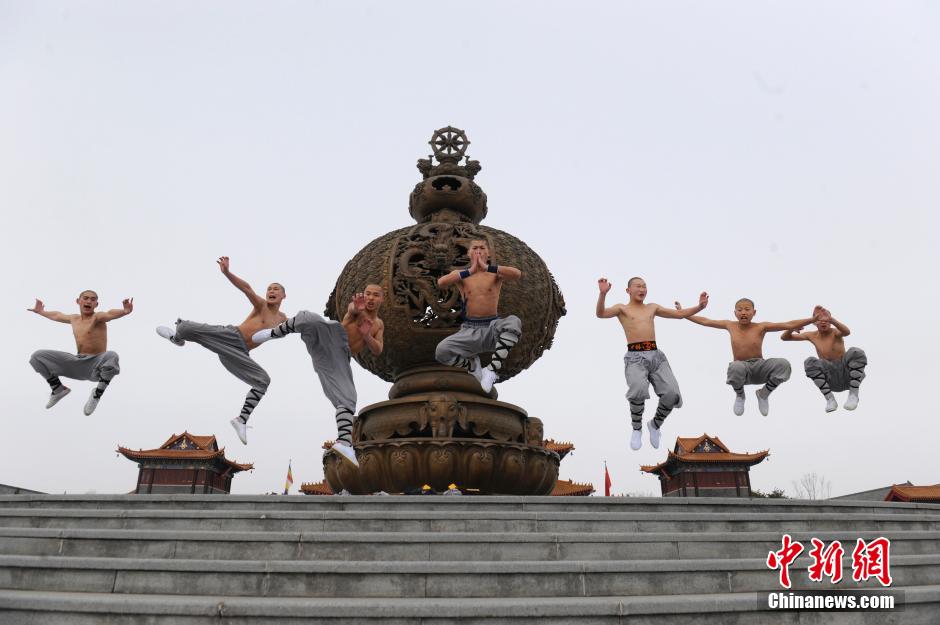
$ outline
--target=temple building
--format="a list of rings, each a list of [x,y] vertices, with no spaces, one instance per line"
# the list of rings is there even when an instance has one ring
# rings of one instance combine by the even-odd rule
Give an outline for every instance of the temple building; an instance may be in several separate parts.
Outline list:
[[[884,500],[888,502],[905,502],[928,503],[940,503],[940,484],[929,486],[918,486],[908,484],[908,485],[893,485]]]
[[[131,493],[142,494],[230,494],[232,477],[239,472],[253,469],[253,464],[241,464],[225,457],[224,448],[219,449],[215,436],[198,436],[185,432],[179,435],[174,434],[159,448],[147,450],[132,450],[119,445],[117,452],[138,463],[139,471],[136,489]]]
[[[749,476],[750,467],[763,461],[770,454],[767,450],[755,453],[733,453],[718,438],[704,434],[696,438],[677,438],[674,450],[668,452],[666,460],[659,464],[640,467],[641,471],[659,476],[663,496],[678,497],[700,496],[751,497],[751,486]]]

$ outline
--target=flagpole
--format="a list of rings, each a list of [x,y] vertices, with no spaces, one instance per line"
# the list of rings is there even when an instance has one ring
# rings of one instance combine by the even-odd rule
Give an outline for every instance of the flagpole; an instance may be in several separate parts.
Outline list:
[[[283,494],[285,495],[289,495],[289,488],[293,485],[292,468],[292,459],[289,459],[289,463],[287,475],[285,482],[285,486]]]
[[[611,481],[608,469],[606,460],[604,460],[604,469],[605,477],[604,475],[605,487],[605,496],[609,497],[611,494],[610,489],[612,485],[612,481]]]

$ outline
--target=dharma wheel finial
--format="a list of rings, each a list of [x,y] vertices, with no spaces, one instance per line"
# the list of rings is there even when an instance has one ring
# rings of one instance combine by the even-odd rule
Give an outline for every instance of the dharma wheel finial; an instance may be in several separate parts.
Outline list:
[[[450,126],[435,130],[429,143],[434,154],[418,160],[417,167],[425,179],[417,184],[410,197],[409,211],[413,218],[420,223],[431,221],[467,221],[477,224],[487,215],[486,195],[473,179],[483,169],[478,161],[469,159],[465,154],[470,142],[463,130]],[[460,164],[462,157],[466,161]]]

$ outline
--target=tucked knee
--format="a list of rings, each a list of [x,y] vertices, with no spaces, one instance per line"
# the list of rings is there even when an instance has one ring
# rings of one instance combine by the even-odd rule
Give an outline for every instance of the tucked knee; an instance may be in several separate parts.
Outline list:
[[[103,358],[101,364],[98,368],[102,378],[109,379],[120,373],[119,360],[117,353],[111,351],[107,351],[102,354]]]
[[[862,349],[853,347],[846,351],[846,355],[847,359],[853,361],[862,363],[867,364],[867,357],[865,353]]]
[[[674,390],[670,390],[660,395],[660,401],[663,406],[667,408],[673,408],[678,404],[680,396],[679,392]]]
[[[789,380],[792,370],[790,363],[786,360],[781,360],[778,365],[777,370],[777,377],[782,381]]]
[[[324,318],[307,310],[302,310],[293,317],[294,325],[295,330],[299,331],[306,329],[318,327],[326,323]]]
[[[453,359],[453,355],[450,349],[443,342],[438,344],[435,350],[435,357],[437,361],[442,364],[449,365]]]
[[[743,365],[736,362],[729,365],[727,373],[727,383],[737,387],[743,386],[746,376],[746,370]]]

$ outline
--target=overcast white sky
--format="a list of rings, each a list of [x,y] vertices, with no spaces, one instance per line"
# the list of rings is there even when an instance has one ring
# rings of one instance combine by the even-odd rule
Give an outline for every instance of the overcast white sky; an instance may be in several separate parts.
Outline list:
[[[181,317],[213,323],[239,323],[249,310],[245,299],[218,273],[215,257],[231,255],[232,269],[259,289],[275,279],[288,286],[285,312],[322,308],[344,263],[376,235],[411,224],[406,205],[432,130],[450,124],[466,130],[483,169],[477,180],[490,197],[487,225],[514,233],[544,257],[568,301],[553,348],[526,373],[499,387],[500,397],[543,419],[547,436],[575,442],[577,450],[562,463],[562,477],[603,487],[603,460],[608,462],[616,492],[660,492],[657,480],[637,468],[661,460],[677,435],[717,434],[735,451],[771,450],[771,458],[750,473],[756,489],[786,488],[807,471],[826,475],[835,495],[901,482],[936,484],[938,346],[937,295],[940,123],[940,5],[928,2],[545,2],[285,2],[0,2],[0,205],[3,212],[4,356],[0,362],[4,418],[0,446],[0,482],[48,492],[126,492],[135,486],[137,466],[113,452],[118,445],[152,448],[177,431],[217,435],[231,457],[257,465],[233,483],[237,494],[281,490],[289,458],[297,482],[322,480],[320,444],[335,435],[334,418],[299,339],[276,342],[253,353],[274,379],[242,447],[227,423],[241,407],[246,388],[196,344],[181,350],[158,338],[152,329]],[[664,448],[630,452],[620,324],[593,317],[600,275],[615,283],[609,302],[621,301],[627,277],[642,274],[651,288],[648,301],[692,303],[703,288],[712,294],[707,316],[726,318],[741,295],[756,300],[759,320],[786,320],[805,316],[821,302],[854,331],[847,343],[865,348],[871,360],[858,411],[824,414],[824,401],[801,370],[810,346],[767,338],[764,355],[790,358],[794,377],[772,396],[770,417],[759,416],[751,391],[746,415],[735,418],[724,376],[730,355],[727,334],[681,321],[659,320],[658,338],[679,380],[686,403],[664,425]],[[110,325],[110,348],[120,352],[122,371],[91,418],[80,412],[92,383],[69,382],[74,394],[46,412],[47,385],[27,364],[36,348],[74,350],[70,329],[25,311],[38,296],[51,308],[73,313],[78,292],[96,288],[106,309],[133,295],[136,312]],[[362,406],[385,399],[390,386],[353,364]]]

